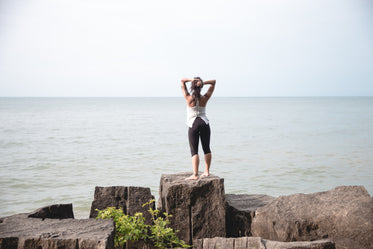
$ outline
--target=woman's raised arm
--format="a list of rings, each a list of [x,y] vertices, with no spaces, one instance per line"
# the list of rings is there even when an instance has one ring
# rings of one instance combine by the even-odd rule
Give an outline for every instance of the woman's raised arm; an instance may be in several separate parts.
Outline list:
[[[181,87],[183,94],[183,95],[187,100],[187,96],[190,96],[190,94],[187,89],[186,84],[188,82],[194,81],[192,80],[194,79],[187,78],[183,78],[181,81]]]
[[[206,96],[207,100],[211,97],[213,93],[215,88],[216,80],[206,80],[208,81],[204,81],[203,84],[206,85],[210,85],[210,86],[208,90],[204,95],[205,98]]]

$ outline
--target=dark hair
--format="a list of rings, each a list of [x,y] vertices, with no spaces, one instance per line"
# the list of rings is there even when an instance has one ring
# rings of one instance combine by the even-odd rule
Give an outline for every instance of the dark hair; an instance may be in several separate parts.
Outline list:
[[[196,86],[197,82],[193,80],[191,86],[191,91],[193,99],[193,102],[199,101],[199,100],[201,96],[201,92],[200,94],[202,87],[203,86]],[[194,77],[195,80],[200,80],[202,82],[204,81],[199,77]]]

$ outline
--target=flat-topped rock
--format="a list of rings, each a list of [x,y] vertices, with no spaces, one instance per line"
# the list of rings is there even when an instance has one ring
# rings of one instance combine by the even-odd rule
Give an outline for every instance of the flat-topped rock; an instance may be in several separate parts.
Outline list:
[[[229,238],[224,238],[219,237],[215,238],[201,239],[196,240],[194,244],[193,249],[335,249],[335,245],[332,241],[326,240],[315,241],[309,242],[279,242],[275,241],[265,240],[259,237],[251,237]]]
[[[226,229],[227,237],[240,237],[251,236],[251,226],[252,220],[255,215],[255,211],[260,207],[267,205],[276,198],[271,196],[265,195],[259,195],[237,194],[226,194]]]
[[[332,240],[336,243],[336,247],[340,249],[373,248],[373,199],[364,187],[360,186],[342,186],[328,191],[310,194],[296,194],[277,198],[269,204],[257,209],[252,224],[252,235],[264,238],[277,241],[307,241],[327,238]]]
[[[193,173],[179,173],[177,174],[165,174],[161,175],[158,208],[162,211],[172,215],[171,222],[171,227],[175,229],[179,230],[178,236],[183,240],[191,244],[194,239],[201,238],[223,237],[226,235],[225,222],[225,202],[224,179],[214,175],[196,180],[184,180]]]
[[[0,219],[0,249],[37,249],[41,248],[50,249],[83,249],[87,248],[98,249],[114,249],[114,225],[112,220],[78,219],[60,219],[38,218],[31,218],[29,214],[19,214],[13,216],[5,217]]]

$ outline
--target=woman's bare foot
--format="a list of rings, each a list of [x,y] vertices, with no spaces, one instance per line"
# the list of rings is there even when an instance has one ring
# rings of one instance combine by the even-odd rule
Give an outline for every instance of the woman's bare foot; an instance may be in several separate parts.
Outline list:
[[[199,178],[199,176],[194,174],[189,177],[184,180],[198,180]]]
[[[209,172],[204,172],[201,176],[201,178],[206,177],[210,176],[209,175]]]

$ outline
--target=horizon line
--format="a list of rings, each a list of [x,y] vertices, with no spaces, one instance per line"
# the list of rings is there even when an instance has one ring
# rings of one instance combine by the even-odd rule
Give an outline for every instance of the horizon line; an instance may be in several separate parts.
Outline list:
[[[177,98],[181,98],[184,96],[0,96],[0,98]],[[332,97],[373,97],[373,95],[300,95],[278,96],[245,96],[216,96],[215,94],[214,98],[301,98]]]

